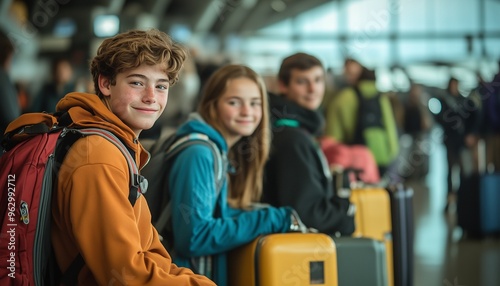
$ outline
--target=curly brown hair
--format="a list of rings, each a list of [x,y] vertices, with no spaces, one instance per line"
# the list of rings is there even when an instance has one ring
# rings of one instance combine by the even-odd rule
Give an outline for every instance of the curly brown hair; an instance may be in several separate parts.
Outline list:
[[[160,64],[164,66],[165,72],[168,76],[170,85],[173,85],[178,79],[178,75],[187,56],[187,52],[181,45],[176,43],[165,33],[157,29],[151,29],[149,30],[131,30],[127,32],[121,33],[111,38],[104,40],[98,49],[97,54],[90,63],[90,70],[93,79],[95,91],[99,97],[103,97],[98,85],[99,74],[108,78],[113,86],[116,82],[116,75],[127,70],[135,68],[143,64],[153,65]]]

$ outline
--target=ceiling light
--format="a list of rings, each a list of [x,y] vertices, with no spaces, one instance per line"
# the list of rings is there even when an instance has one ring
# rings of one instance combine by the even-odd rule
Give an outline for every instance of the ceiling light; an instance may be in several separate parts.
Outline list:
[[[283,12],[287,7],[286,3],[283,1],[279,0],[275,0],[271,2],[271,7],[274,11],[279,12]]]
[[[99,15],[95,17],[94,22],[94,34],[98,37],[109,37],[113,36],[117,34],[119,30],[119,22],[120,24],[119,18],[115,15]]]

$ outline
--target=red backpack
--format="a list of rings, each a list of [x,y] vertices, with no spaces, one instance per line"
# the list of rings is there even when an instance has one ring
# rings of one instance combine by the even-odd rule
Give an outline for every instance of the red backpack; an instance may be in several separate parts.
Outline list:
[[[65,273],[61,274],[55,262],[51,245],[51,206],[53,189],[57,181],[57,173],[63,159],[72,144],[81,137],[91,135],[98,135],[107,139],[118,147],[127,159],[132,180],[130,190],[129,200],[133,205],[140,194],[147,186],[147,181],[140,176],[132,154],[118,138],[108,131],[96,128],[87,128],[83,129],[67,128],[71,122],[69,115],[59,117],[49,114],[32,113],[23,115],[9,125],[9,130],[14,130],[5,135],[2,141],[2,146],[6,151],[0,156],[0,182],[2,189],[0,196],[0,214],[2,222],[0,237],[0,285],[75,285],[78,274],[85,263],[81,255],[76,258]],[[66,120],[66,124],[61,123]]]

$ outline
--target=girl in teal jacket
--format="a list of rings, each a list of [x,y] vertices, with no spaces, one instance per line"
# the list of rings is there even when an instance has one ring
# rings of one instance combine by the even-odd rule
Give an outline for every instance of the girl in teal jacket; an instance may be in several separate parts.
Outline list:
[[[214,156],[209,146],[198,144],[191,145],[179,153],[172,164],[169,176],[169,188],[172,206],[173,259],[178,266],[193,267],[192,259],[206,259],[212,266],[206,273],[200,273],[210,277],[220,286],[227,285],[227,264],[226,253],[237,247],[250,242],[262,234],[289,232],[291,224],[292,209],[286,207],[280,208],[267,207],[255,209],[253,202],[259,202],[262,190],[262,177],[264,165],[269,153],[270,138],[268,120],[268,105],[265,87],[261,78],[250,68],[239,65],[227,65],[215,72],[206,84],[198,109],[198,113],[192,114],[189,120],[177,130],[177,135],[181,136],[193,133],[203,133],[217,145],[223,157],[227,156],[229,164],[225,169],[229,170],[219,194],[215,185],[214,164]]]

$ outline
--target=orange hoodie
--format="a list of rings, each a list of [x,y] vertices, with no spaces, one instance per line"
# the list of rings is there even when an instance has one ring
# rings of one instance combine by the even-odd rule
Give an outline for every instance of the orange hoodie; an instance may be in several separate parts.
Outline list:
[[[139,197],[133,208],[128,199],[129,191],[129,174],[127,162],[119,149],[102,137],[94,135],[79,139],[68,152],[59,172],[57,193],[54,193],[52,239],[57,260],[63,273],[80,252],[86,263],[79,276],[79,285],[216,285],[206,277],[194,274],[191,270],[177,267],[159,240],[157,232],[152,225],[149,208],[143,196]],[[57,104],[57,111],[68,111],[75,125],[79,127],[99,127],[112,132],[135,151],[139,168],[143,167],[149,159],[149,155],[139,143],[132,130],[107,108],[95,94],[70,93]]]

